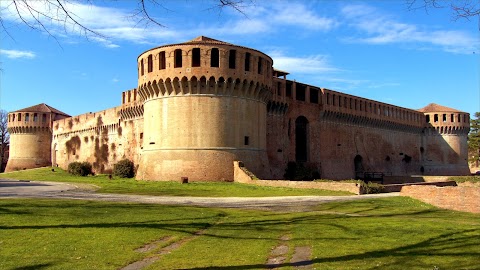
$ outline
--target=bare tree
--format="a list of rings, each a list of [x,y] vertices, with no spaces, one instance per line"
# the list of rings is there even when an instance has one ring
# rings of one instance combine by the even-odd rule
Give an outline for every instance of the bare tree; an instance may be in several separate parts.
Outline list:
[[[423,9],[427,12],[432,9],[448,8],[451,10],[452,20],[465,19],[470,20],[470,19],[478,16],[480,21],[480,1],[476,0],[405,0],[409,10],[414,10]]]
[[[94,0],[38,0],[34,1],[28,0],[12,0],[8,5],[1,5],[0,16],[0,29],[13,39],[13,37],[9,31],[4,18],[1,17],[6,15],[5,10],[9,10],[11,15],[13,9],[14,16],[22,23],[32,29],[38,31],[45,33],[56,40],[55,26],[62,25],[66,33],[74,29],[80,34],[86,37],[95,37],[108,38],[101,33],[90,27],[78,16],[74,12],[71,7],[79,3],[93,5]],[[132,10],[130,18],[137,25],[141,25],[145,27],[151,24],[161,27],[166,27],[153,14],[169,10],[162,4],[162,0],[135,0],[136,4],[136,8]],[[253,5],[255,0],[210,0],[212,3],[212,7],[207,9],[215,8],[221,10],[225,8],[231,8],[245,15],[245,9],[249,6]]]
[[[9,134],[7,130],[8,117],[8,113],[4,110],[0,110],[0,172],[3,172],[8,158],[6,158],[5,154],[9,146]]]

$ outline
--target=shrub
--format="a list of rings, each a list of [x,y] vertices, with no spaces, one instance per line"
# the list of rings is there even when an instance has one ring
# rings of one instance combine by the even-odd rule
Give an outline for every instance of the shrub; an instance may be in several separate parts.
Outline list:
[[[93,174],[92,169],[92,165],[88,162],[73,162],[68,165],[68,172],[71,174],[81,176],[86,176],[90,174]]]
[[[119,163],[114,164],[113,171],[113,175],[123,178],[130,178],[134,177],[134,163],[131,161],[127,159],[124,159],[118,162]]]
[[[380,184],[372,182],[370,182],[366,183],[362,181],[360,185],[361,187],[361,194],[375,194],[382,193],[384,190],[384,186]]]

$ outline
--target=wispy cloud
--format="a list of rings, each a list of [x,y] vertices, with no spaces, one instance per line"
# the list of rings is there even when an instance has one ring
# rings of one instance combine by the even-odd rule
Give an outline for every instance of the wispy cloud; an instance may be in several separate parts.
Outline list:
[[[127,41],[137,43],[148,43],[155,40],[175,37],[179,35],[176,31],[161,28],[157,26],[153,28],[147,28],[145,24],[140,23],[132,18],[131,11],[118,8],[104,7],[91,4],[84,4],[80,2],[71,1],[63,3],[63,7],[69,11],[70,18],[63,13],[62,9],[56,10],[55,5],[45,1],[32,1],[28,2],[29,6],[38,11],[32,15],[23,2],[17,2],[16,7],[11,0],[2,5],[2,19],[13,22],[21,23],[25,22],[41,29],[45,26],[51,34],[58,38],[67,39],[74,37],[83,36],[108,48],[116,48],[120,46],[117,41]],[[39,14],[51,14],[52,18],[45,17]],[[79,22],[85,29],[76,24],[73,20]],[[41,26],[38,21],[42,22]],[[73,43],[76,41],[69,41]]]
[[[274,62],[274,66],[276,69],[283,70],[294,73],[313,74],[338,71],[341,70],[335,67],[330,64],[327,55],[314,55],[304,56],[298,57],[288,56],[279,51],[275,51],[268,53],[272,58]]]
[[[349,42],[356,42],[372,44],[382,44],[399,43],[418,44],[418,49],[424,49],[426,45],[438,48],[448,52],[459,53],[471,53],[477,49],[479,45],[478,40],[468,33],[462,31],[452,30],[434,30],[418,25],[401,22],[379,10],[370,6],[358,4],[348,5],[342,8],[341,12],[349,25],[358,30],[358,36],[343,39]]]
[[[36,57],[35,53],[31,51],[27,51],[11,50],[6,50],[0,49],[0,54],[4,55],[8,58],[15,59],[21,58],[32,59]]]
[[[291,3],[284,1],[263,1],[245,8],[246,17],[237,12],[229,13],[225,23],[198,20],[196,25],[190,25],[186,23],[176,23],[167,19],[162,19],[167,27],[163,28],[152,24],[148,25],[145,21],[139,22],[130,9],[126,9],[94,5],[93,2],[85,3],[78,1],[64,2],[64,8],[70,12],[71,18],[66,17],[64,13],[45,1],[29,1],[29,5],[44,14],[57,13],[52,15],[59,20],[53,20],[37,14],[36,17],[55,35],[66,39],[77,36],[86,36],[90,39],[108,48],[118,48],[120,40],[136,43],[157,43],[164,40],[177,40],[200,33],[207,35],[248,35],[278,31],[284,27],[296,27],[308,31],[329,31],[338,25],[337,21],[330,17],[315,13],[314,9],[310,8],[308,3]],[[22,23],[22,19],[31,24],[41,28],[23,2],[17,2],[18,11],[11,0],[1,0],[10,2],[3,3],[2,19]],[[94,32],[86,32],[74,22],[72,18]]]

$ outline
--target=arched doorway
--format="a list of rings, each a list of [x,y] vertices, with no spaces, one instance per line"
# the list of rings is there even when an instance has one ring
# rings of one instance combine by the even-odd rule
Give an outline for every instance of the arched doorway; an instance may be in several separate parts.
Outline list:
[[[308,161],[308,122],[307,118],[303,116],[300,116],[296,119],[295,124],[295,154],[296,162],[304,162]]]

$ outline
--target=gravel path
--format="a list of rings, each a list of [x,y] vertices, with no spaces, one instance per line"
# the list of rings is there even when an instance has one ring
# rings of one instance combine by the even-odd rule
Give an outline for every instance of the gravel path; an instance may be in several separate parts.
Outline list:
[[[339,196],[290,196],[268,197],[190,197],[135,195],[121,194],[96,193],[72,184],[53,182],[20,181],[0,179],[0,198],[40,198],[63,199],[89,200],[100,201],[125,202],[172,205],[182,205],[212,207],[239,208],[284,211],[307,211],[313,206],[323,203],[337,201],[346,201],[397,196],[400,194],[392,193],[361,195]]]

